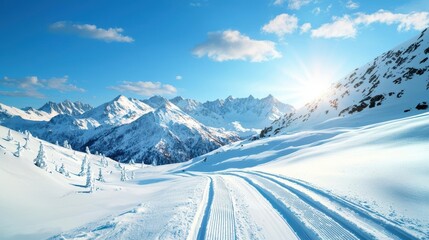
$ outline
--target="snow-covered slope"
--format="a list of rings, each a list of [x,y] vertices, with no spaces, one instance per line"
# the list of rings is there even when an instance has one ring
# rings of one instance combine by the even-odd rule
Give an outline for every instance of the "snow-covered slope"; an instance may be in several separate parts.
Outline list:
[[[4,193],[0,195],[0,239],[44,239],[60,231],[79,225],[88,220],[94,220],[105,216],[110,212],[122,211],[130,202],[138,202],[137,198],[130,195],[128,199],[117,199],[123,206],[109,204],[112,200],[105,196],[117,194],[121,187],[109,183],[120,180],[120,170],[116,162],[106,157],[101,164],[102,156],[94,155],[87,155],[94,179],[98,177],[100,168],[106,183],[95,181],[95,190],[104,192],[98,196],[89,196],[89,189],[85,188],[86,176],[77,176],[81,169],[82,161],[86,154],[51,144],[31,136],[25,148],[25,134],[11,131],[12,140],[6,141],[8,129],[0,125],[0,187]],[[43,145],[47,167],[43,169],[36,167],[33,162],[38,153],[41,142]],[[68,175],[59,172],[62,164]],[[18,142],[21,148],[19,156],[16,155]],[[137,168],[132,166],[124,166],[128,170]]]
[[[110,125],[117,126],[129,123],[137,119],[141,116],[148,112],[153,111],[153,108],[152,108],[143,102],[137,99],[132,98],[128,98],[122,95],[120,95],[111,101],[103,104],[79,116],[79,118],[91,118],[96,120],[102,125]]]
[[[43,111],[51,115],[55,115],[64,114],[73,115],[73,116],[82,114],[87,111],[88,111],[94,108],[91,105],[82,103],[77,101],[78,102],[73,102],[66,100],[60,103],[51,102],[51,101],[47,103],[37,110],[42,111]]]
[[[15,118],[19,118],[32,121],[49,121],[52,117],[56,115],[55,113],[51,114],[46,112],[37,110],[32,108],[27,108],[24,110],[9,106],[0,103],[0,123],[8,119]]]
[[[261,135],[271,135],[281,132],[287,132],[311,128],[322,128],[328,126],[355,126],[378,122],[384,120],[394,119],[417,114],[428,110],[429,98],[429,31],[426,29],[419,35],[396,48],[383,54],[367,64],[355,70],[350,74],[332,86],[327,93],[294,113],[288,114],[263,131]]]
[[[111,157],[124,162],[127,162],[133,159],[137,162],[143,162],[157,165],[181,162],[185,161],[208,152],[233,141],[238,140],[237,136],[229,132],[223,132],[203,125],[182,111],[173,104],[166,100],[163,105],[159,105],[155,111],[146,114],[129,124],[124,125],[104,131],[96,135],[85,144],[91,148],[105,153]]]
[[[8,129],[0,126],[0,188],[5,194],[0,194],[0,211],[4,217],[0,218],[0,239],[45,239],[50,236],[54,239],[206,239],[210,238],[237,239],[429,239],[429,219],[425,210],[429,208],[429,166],[426,151],[429,147],[429,113],[356,128],[336,128],[299,132],[289,135],[281,135],[253,141],[247,140],[228,145],[188,162],[155,167],[123,164],[129,179],[123,182],[117,163],[110,160],[106,169],[100,162],[101,156],[89,155],[91,168],[96,178],[100,167],[106,182],[95,182],[95,189],[91,194],[85,186],[86,176],[78,176],[84,154],[50,144],[44,143],[47,158],[48,170],[38,169],[33,163],[40,142],[30,137],[29,149],[22,149],[20,158],[15,156],[17,142],[24,144],[24,135],[12,131],[13,141],[5,140]],[[54,168],[64,163],[71,177],[58,173]]]
[[[262,99],[257,99],[250,95],[248,98],[234,98],[230,96],[224,100],[208,101],[204,103],[200,103],[194,100],[177,97],[171,100],[176,105],[184,111],[205,125],[218,128],[224,128],[231,131],[235,131],[243,137],[251,135],[263,128],[269,125],[275,120],[286,114],[294,112],[294,109],[291,105],[285,104],[279,101],[271,95],[268,96]]]

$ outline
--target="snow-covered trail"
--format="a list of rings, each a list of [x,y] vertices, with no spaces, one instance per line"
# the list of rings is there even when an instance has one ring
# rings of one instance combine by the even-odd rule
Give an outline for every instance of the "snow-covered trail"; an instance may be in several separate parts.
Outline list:
[[[347,200],[341,198],[331,193],[294,179],[265,172],[236,170],[207,174],[187,172],[179,175],[183,178],[180,188],[167,192],[162,196],[150,202],[143,203],[123,213],[57,236],[52,239],[115,239],[119,238],[136,239],[143,237],[147,239],[327,239],[419,239],[425,233],[412,233],[402,228],[397,224],[378,214]],[[160,203],[159,199],[165,200]]]
[[[292,227],[300,239],[420,239],[411,233],[403,229],[397,224],[376,213],[361,207],[355,204],[324,191],[296,180],[267,173],[238,171],[225,173],[234,176],[241,178],[260,192],[283,217]]]

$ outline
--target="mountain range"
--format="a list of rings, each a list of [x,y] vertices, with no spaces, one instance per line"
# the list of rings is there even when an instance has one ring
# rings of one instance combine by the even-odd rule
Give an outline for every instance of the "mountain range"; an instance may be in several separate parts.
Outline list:
[[[87,104],[67,101],[60,103],[49,102],[37,110],[30,108],[22,109],[1,105],[0,117],[1,124],[10,128],[21,131],[28,130],[38,137],[53,143],[57,142],[62,143],[66,140],[74,149],[83,150],[88,147],[93,151],[99,152],[123,162],[127,162],[132,159],[137,162],[144,162],[148,164],[165,164],[185,161],[213,150],[221,146],[255,134],[274,120],[287,113],[295,110],[292,106],[282,103],[270,95],[262,99],[257,99],[252,96],[245,98],[234,98],[230,96],[224,100],[218,100],[201,103],[195,100],[178,97],[169,100],[160,96],[155,96],[144,100],[140,100],[119,95],[111,101],[94,108]]]

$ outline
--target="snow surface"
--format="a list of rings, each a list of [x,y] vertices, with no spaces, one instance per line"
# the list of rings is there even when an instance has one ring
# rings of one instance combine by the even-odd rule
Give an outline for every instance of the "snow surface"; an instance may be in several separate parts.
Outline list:
[[[91,155],[90,160],[95,177],[100,166],[107,183],[96,182],[96,191],[90,194],[84,186],[86,178],[77,176],[84,154],[44,142],[48,160],[48,170],[42,170],[33,165],[32,161],[36,157],[39,144],[37,139],[31,137],[29,150],[23,149],[19,158],[14,155],[17,140],[24,146],[24,135],[12,131],[13,141],[0,140],[0,186],[4,193],[0,195],[0,211],[4,217],[0,221],[0,239],[41,239],[49,237],[56,239],[198,239],[202,238],[275,239],[429,239],[429,217],[425,209],[429,209],[429,161],[426,153],[429,148],[429,112],[419,115],[360,127],[334,128],[301,132],[289,135],[282,135],[253,141],[247,140],[228,145],[184,163],[153,167],[123,164],[130,178],[132,170],[136,178],[121,182],[119,169],[116,162],[110,160],[107,169],[100,165],[100,156]],[[70,172],[70,179],[55,171],[55,166],[63,163]],[[6,136],[8,129],[0,126],[0,136]]]

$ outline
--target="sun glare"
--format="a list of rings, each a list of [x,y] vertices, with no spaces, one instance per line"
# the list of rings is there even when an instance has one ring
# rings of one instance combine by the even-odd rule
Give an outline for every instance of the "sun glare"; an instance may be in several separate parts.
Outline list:
[[[332,63],[328,59],[318,58],[308,62],[298,61],[297,64],[299,66],[294,69],[285,69],[284,72],[288,79],[288,85],[284,87],[288,93],[290,98],[294,99],[295,105],[298,108],[322,96],[328,90],[332,83],[339,80],[339,72],[341,65]]]

